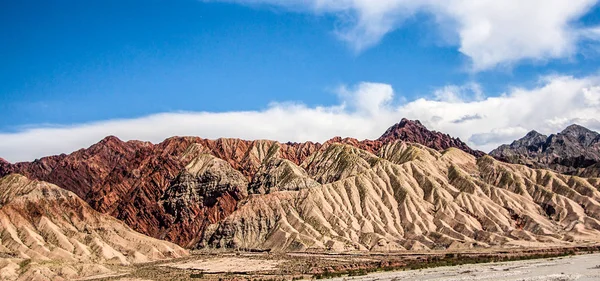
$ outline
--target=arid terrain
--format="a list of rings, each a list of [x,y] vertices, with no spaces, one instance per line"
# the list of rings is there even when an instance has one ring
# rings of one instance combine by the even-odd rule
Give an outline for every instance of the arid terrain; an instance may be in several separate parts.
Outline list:
[[[346,278],[336,278],[331,280],[399,280],[416,281],[425,280],[448,281],[494,280],[503,281],[569,281],[573,280],[586,281],[600,280],[600,255],[594,254],[577,256],[552,258],[507,262],[498,262],[486,264],[474,264],[451,267],[443,267],[430,269],[393,272],[376,273],[365,276]]]
[[[503,249],[490,249],[463,251],[425,251],[385,253],[367,253],[363,252],[345,253],[292,252],[288,253],[259,253],[224,251],[196,251],[188,257],[178,258],[168,261],[161,261],[128,266],[118,265],[109,266],[113,272],[85,277],[77,280],[93,280],[102,281],[117,280],[121,281],[196,280],[303,280],[317,279],[360,280],[549,280],[593,280],[600,272],[599,246],[586,246],[571,248]]]
[[[281,143],[267,140],[247,141],[235,139],[208,140],[195,137],[173,137],[159,144],[136,141],[125,142],[109,136],[93,146],[65,155],[50,156],[30,162],[12,164],[0,160],[0,275],[3,280],[163,280],[222,279],[283,280],[363,275],[371,272],[394,271],[476,263],[559,257],[597,252],[600,241],[600,178],[562,173],[560,169],[518,164],[471,149],[460,140],[425,128],[420,122],[403,119],[374,141],[335,137],[324,143]],[[572,151],[585,154],[585,144],[596,146],[597,133],[572,126],[559,135],[569,139],[572,147],[561,150],[568,160]],[[514,155],[526,151],[518,147],[522,140],[503,150]]]

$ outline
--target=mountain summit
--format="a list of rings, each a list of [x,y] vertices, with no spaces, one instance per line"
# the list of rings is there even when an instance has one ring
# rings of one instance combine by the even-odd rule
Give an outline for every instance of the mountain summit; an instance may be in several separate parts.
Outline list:
[[[412,121],[404,118],[400,122],[387,129],[385,133],[376,140],[386,143],[397,140],[400,140],[408,142],[417,143],[439,150],[444,150],[453,147],[460,149],[466,152],[479,157],[484,155],[483,152],[471,149],[468,145],[457,138],[454,138],[446,134],[435,131],[428,130],[420,121],[416,120]]]
[[[492,151],[490,155],[504,161],[512,163],[521,164],[536,168],[547,168],[555,170],[562,173],[576,173],[579,169],[588,167],[600,162],[600,134],[577,124],[573,124],[564,129],[562,132],[548,136],[532,131],[522,138],[513,142],[509,145],[503,145]]]

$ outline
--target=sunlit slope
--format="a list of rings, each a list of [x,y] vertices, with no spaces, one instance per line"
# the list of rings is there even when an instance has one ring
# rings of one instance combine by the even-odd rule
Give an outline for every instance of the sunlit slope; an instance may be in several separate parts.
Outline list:
[[[126,265],[188,255],[187,251],[172,243],[151,238],[132,230],[122,222],[108,215],[98,213],[73,193],[48,183],[30,180],[20,175],[14,174],[0,179],[0,266],[1,280],[11,280],[20,275],[19,280],[68,280],[75,277],[110,272],[104,265],[109,264]]]
[[[600,196],[598,180],[567,176],[544,170],[535,170],[523,166],[499,162],[488,156],[477,158],[460,150],[452,148],[441,152],[419,145],[399,141],[384,145],[376,155],[345,144],[326,145],[292,170],[304,169],[309,176],[319,183],[296,191],[277,191],[262,195],[252,195],[241,202],[237,210],[215,227],[216,231],[205,236],[209,245],[231,247],[282,250],[308,250],[313,249],[358,250],[432,249],[439,248],[558,244],[600,240]]]

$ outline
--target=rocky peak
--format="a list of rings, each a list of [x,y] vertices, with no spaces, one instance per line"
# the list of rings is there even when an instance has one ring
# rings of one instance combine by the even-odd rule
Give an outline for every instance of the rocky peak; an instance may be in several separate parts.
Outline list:
[[[548,136],[542,134],[534,130],[532,130],[522,138],[515,141],[510,145],[514,147],[517,146],[521,146],[526,148],[530,150],[536,150],[543,145],[546,141],[548,137]]]
[[[539,138],[541,137],[546,138],[548,137],[540,133],[535,130],[533,130],[531,131],[525,135],[524,139],[534,139]]]
[[[577,124],[572,124],[565,128],[561,133],[562,134],[587,134],[598,135],[598,133],[591,130],[587,128]]]
[[[498,159],[507,162],[527,165],[531,167],[540,168],[549,168],[564,173],[574,173],[577,169],[586,167],[594,164],[600,161],[600,135],[597,133],[577,124],[573,124],[564,129],[562,132],[548,136],[542,135],[535,131],[531,131],[525,136],[509,145],[503,145],[489,153]]]
[[[125,149],[126,143],[118,138],[119,137],[113,136],[112,135],[104,138],[100,141],[94,144],[88,148],[87,152],[90,153],[97,153],[103,151],[121,151]]]
[[[560,135],[571,138],[573,142],[574,141],[586,146],[590,145],[599,135],[598,133],[576,124],[572,124],[566,128],[561,132],[557,135]]]
[[[10,173],[11,165],[9,162],[2,158],[0,158],[0,178],[4,176],[5,175]]]
[[[481,156],[485,153],[471,149],[468,145],[457,138],[454,138],[446,134],[435,131],[429,131],[419,120],[410,120],[403,118],[400,122],[387,129],[385,133],[376,140],[386,143],[399,140],[421,144],[437,150],[444,150],[451,147],[454,147],[476,156]]]
[[[94,145],[91,147],[96,146],[121,146],[125,144],[125,142],[113,135],[111,135],[104,138]]]
[[[419,120],[414,120],[414,121],[403,118],[400,122],[390,127],[386,131],[378,140],[385,140],[396,139],[420,132],[421,131],[427,130],[427,128],[421,124]]]
[[[9,162],[4,159],[0,157],[0,170],[3,167],[9,166],[10,164]]]

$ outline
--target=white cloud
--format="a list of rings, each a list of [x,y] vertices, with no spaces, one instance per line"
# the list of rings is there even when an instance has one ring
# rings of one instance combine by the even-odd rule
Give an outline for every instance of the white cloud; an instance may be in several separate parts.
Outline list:
[[[552,76],[541,78],[538,86],[530,89],[516,88],[500,96],[475,99],[469,97],[446,100],[424,98],[394,106],[391,102],[395,97],[391,85],[375,83],[362,83],[352,87],[340,87],[340,104],[331,106],[309,107],[301,104],[273,103],[266,110],[216,113],[202,112],[163,113],[135,119],[112,120],[72,126],[29,128],[19,132],[0,134],[0,156],[10,161],[26,161],[52,154],[67,153],[92,144],[109,135],[115,135],[124,140],[136,139],[157,142],[174,135],[192,135],[207,138],[232,137],[248,139],[272,139],[282,141],[324,141],[334,136],[374,139],[403,117],[418,119],[428,127],[460,138],[475,148],[488,151],[503,143],[508,143],[534,129],[547,134],[558,132],[573,122],[600,131],[600,77],[577,78],[566,76]],[[444,91],[457,90],[472,87],[473,86],[445,87]],[[453,97],[461,97],[462,93],[456,93]]]
[[[470,83],[463,85],[459,86],[455,85],[449,85],[441,88],[434,91],[434,95],[435,99],[439,101],[452,102],[457,102],[472,101],[483,100],[484,96],[480,85],[476,83]]]
[[[451,34],[444,34],[444,38],[457,38],[460,52],[469,57],[474,71],[486,70],[501,65],[511,65],[522,60],[543,60],[569,57],[576,52],[578,41],[584,38],[598,40],[598,29],[579,29],[574,22],[591,9],[597,0],[451,0],[442,1],[436,0],[203,0],[240,3],[245,5],[262,4],[282,7],[302,12],[336,15],[340,21],[340,26],[336,32],[342,40],[347,41],[357,52],[375,45],[388,33],[400,27],[406,19],[420,12],[431,14],[436,18],[442,32],[450,32]]]
[[[575,122],[595,130],[600,130],[598,123],[600,119],[600,105],[597,101],[600,97],[600,81],[598,77],[575,78],[568,76],[548,76],[540,80],[539,86],[531,89],[515,88],[509,92],[497,97],[490,97],[477,101],[436,101],[420,99],[405,105],[398,109],[406,116],[417,118],[431,127],[460,137],[472,146],[485,151],[489,151],[503,143],[508,143],[533,129],[546,134],[555,133]],[[454,122],[462,119],[470,119],[463,122]],[[481,118],[464,118],[470,116],[477,116]]]
[[[338,94],[342,101],[344,101],[343,106],[348,106],[348,110],[354,110],[358,113],[368,116],[377,116],[382,110],[387,111],[393,98],[394,94],[393,88],[390,85],[378,83],[361,83],[349,90],[347,86],[343,86],[338,90]]]

